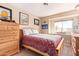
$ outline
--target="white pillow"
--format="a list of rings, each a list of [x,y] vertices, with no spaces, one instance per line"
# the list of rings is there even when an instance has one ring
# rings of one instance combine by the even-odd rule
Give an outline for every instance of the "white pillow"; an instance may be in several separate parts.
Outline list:
[[[39,34],[39,32],[37,30],[33,29],[32,28],[33,34]]]
[[[23,29],[23,33],[24,35],[28,35],[32,34],[32,30],[30,29]]]

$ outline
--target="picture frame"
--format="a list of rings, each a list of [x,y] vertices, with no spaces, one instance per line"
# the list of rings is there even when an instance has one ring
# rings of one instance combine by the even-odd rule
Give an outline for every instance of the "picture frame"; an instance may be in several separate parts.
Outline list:
[[[48,29],[48,24],[42,24],[42,29]]]
[[[34,23],[35,25],[39,25],[39,19],[34,18]]]
[[[2,6],[0,6],[0,20],[5,21],[12,21],[12,9]]]
[[[24,25],[28,25],[29,23],[29,15],[22,12],[19,12],[19,24]]]

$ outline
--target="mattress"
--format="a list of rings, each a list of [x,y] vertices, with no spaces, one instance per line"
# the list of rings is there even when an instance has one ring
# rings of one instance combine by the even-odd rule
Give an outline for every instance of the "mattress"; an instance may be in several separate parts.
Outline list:
[[[62,38],[60,35],[55,35],[43,34],[35,34],[31,36],[42,38],[45,40],[46,40],[46,39],[54,42],[55,47],[57,47]]]
[[[48,53],[50,56],[54,56],[57,55],[56,48],[60,42],[62,38],[60,35],[55,35],[41,34],[34,34],[32,35],[24,35],[23,37],[22,44],[28,45],[41,51],[44,52]]]

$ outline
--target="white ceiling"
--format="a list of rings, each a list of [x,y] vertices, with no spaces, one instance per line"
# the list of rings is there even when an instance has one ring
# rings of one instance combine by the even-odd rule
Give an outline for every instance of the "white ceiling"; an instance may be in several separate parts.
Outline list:
[[[44,17],[50,15],[56,14],[61,12],[70,11],[68,10],[73,10],[77,4],[78,3],[50,3],[46,6],[47,5],[43,5],[43,3],[11,3],[13,4],[10,4],[14,6],[22,9],[28,11],[32,14],[39,17]]]

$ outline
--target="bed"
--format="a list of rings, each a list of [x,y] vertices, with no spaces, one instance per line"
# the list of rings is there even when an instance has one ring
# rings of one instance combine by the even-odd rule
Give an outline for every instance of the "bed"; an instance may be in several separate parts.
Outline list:
[[[45,56],[56,56],[60,55],[61,52],[63,47],[63,43],[64,39],[59,35],[54,35],[56,34],[52,35],[54,34],[39,34],[39,32],[37,30],[33,29],[26,28],[26,29],[21,30],[21,36],[22,34],[24,35],[20,37],[23,37],[21,38],[22,40],[22,46],[33,51]]]

